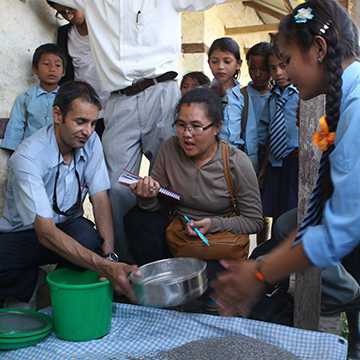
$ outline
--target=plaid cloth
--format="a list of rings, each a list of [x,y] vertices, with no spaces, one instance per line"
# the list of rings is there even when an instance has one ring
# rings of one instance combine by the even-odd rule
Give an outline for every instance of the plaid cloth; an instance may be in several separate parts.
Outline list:
[[[35,346],[7,352],[0,352],[0,359],[7,360],[117,360],[148,355],[153,355],[160,351],[167,350],[194,340],[225,336],[244,335],[259,339],[289,351],[301,359],[322,360],[346,360],[347,342],[340,337],[330,334],[303,330],[257,321],[232,317],[224,317],[199,314],[182,313],[176,311],[152,308],[123,304],[113,304],[112,327],[110,333],[101,339],[85,342],[70,342],[59,340],[53,334]]]

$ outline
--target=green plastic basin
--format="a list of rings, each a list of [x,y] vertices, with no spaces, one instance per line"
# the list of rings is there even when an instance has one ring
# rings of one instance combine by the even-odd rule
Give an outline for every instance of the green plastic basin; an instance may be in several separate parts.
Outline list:
[[[51,301],[53,309],[53,323],[56,336],[62,339],[72,341],[86,341],[99,338],[107,334],[110,330],[111,326],[112,304],[112,288],[108,280],[99,281],[99,273],[88,271],[79,271],[63,268],[54,271],[48,274],[47,278],[50,288]]]

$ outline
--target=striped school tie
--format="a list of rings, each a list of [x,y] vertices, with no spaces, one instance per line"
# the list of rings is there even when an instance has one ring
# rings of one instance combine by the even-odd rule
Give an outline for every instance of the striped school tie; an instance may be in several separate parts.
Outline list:
[[[270,148],[272,156],[277,160],[281,160],[285,156],[287,149],[287,131],[285,118],[284,113],[284,106],[287,100],[283,97],[279,96],[276,103],[276,111],[272,120],[270,124]]]
[[[329,159],[329,155],[333,150],[335,146],[330,146],[322,155],[320,162],[317,181],[315,186],[311,194],[306,214],[301,224],[299,229],[295,240],[293,244],[295,245],[301,241],[304,233],[308,226],[314,226],[320,224],[322,217],[323,210],[326,199],[324,185],[323,185],[326,174],[328,173],[330,164]]]

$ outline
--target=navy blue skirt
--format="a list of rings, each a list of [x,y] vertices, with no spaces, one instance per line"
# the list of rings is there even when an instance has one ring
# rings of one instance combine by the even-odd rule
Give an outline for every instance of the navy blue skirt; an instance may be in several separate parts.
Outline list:
[[[281,215],[289,210],[297,207],[298,203],[298,173],[299,161],[297,155],[290,154],[288,157],[283,160],[283,167],[274,167],[269,163],[266,170],[262,192],[262,200],[264,216],[276,219]]]

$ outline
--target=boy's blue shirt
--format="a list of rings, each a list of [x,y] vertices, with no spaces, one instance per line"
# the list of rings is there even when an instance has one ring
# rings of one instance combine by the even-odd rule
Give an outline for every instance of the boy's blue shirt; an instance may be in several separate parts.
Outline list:
[[[227,104],[224,109],[224,122],[219,134],[220,138],[239,148],[240,146],[244,145],[244,139],[240,138],[241,132],[241,119],[244,106],[244,96],[241,94],[239,81],[235,86],[226,90]],[[256,169],[257,166],[257,131],[251,128],[252,123],[248,121],[246,129],[246,139],[245,150]],[[252,102],[249,100],[248,115],[248,119],[254,117],[254,112]]]
[[[55,90],[48,92],[39,85],[34,85],[22,94],[17,97],[12,108],[10,116],[3,139],[0,146],[2,148],[10,150],[15,150],[22,140],[28,137],[41,128],[53,123],[53,118],[52,114],[53,108],[53,103],[58,90],[58,86]]]
[[[276,110],[276,103],[279,97],[286,98],[287,100],[284,109],[284,113],[287,130],[287,142],[288,146],[285,157],[288,155],[294,150],[298,148],[299,144],[299,132],[297,124],[297,118],[299,103],[299,93],[295,86],[291,85],[287,86],[283,91],[276,85],[272,91],[269,99],[263,110],[258,127],[258,134],[259,144],[263,145],[267,144],[269,137],[270,122],[274,117]],[[282,160],[275,160],[270,153],[270,162],[273,167],[281,167],[283,162]]]
[[[256,124],[259,124],[260,118],[268,100],[271,95],[271,90],[266,91],[265,93],[261,93],[258,91],[252,86],[253,82],[249,82],[249,83],[247,87],[248,95],[249,93],[249,98],[251,99],[254,111],[253,114],[256,121]]]

